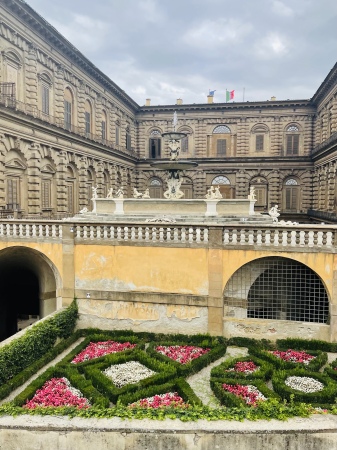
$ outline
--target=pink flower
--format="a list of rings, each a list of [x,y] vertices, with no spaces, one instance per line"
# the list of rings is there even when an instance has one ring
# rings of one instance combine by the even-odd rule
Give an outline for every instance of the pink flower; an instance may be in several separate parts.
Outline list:
[[[188,408],[189,406],[176,392],[174,393],[170,392],[165,394],[156,395],[152,397],[145,398],[138,401],[129,405],[129,407],[135,407],[152,408],[156,409],[166,407],[181,407]]]
[[[195,359],[207,353],[211,350],[208,348],[204,349],[199,347],[189,346],[180,346],[176,345],[174,346],[157,346],[156,351],[168,357],[173,360],[178,362],[182,364],[186,364]]]
[[[235,372],[247,374],[251,374],[260,368],[253,363],[255,362],[249,361],[245,361],[243,362],[237,362],[234,366],[234,367],[227,370],[225,371],[228,372]]]
[[[90,405],[89,401],[83,397],[80,391],[72,387],[68,379],[66,378],[53,378],[46,382],[41,389],[37,390],[33,398],[29,401],[27,400],[26,404],[22,407],[29,409],[33,409],[37,407],[46,407],[51,406],[55,407],[62,406],[74,406],[80,408],[88,408]]]
[[[285,361],[290,362],[297,363],[301,363],[305,365],[308,365],[311,360],[315,359],[315,357],[306,353],[305,351],[296,351],[289,349],[286,351],[273,351],[269,352],[271,353],[275,356]]]
[[[86,361],[104,356],[108,354],[119,352],[135,348],[137,344],[131,344],[130,342],[122,343],[117,342],[113,341],[105,341],[101,342],[92,342],[71,361],[74,364],[80,363]]]
[[[259,401],[265,401],[266,399],[261,393],[255,386],[247,385],[233,385],[223,384],[222,387],[225,390],[243,399],[245,403],[251,406],[257,406]]]

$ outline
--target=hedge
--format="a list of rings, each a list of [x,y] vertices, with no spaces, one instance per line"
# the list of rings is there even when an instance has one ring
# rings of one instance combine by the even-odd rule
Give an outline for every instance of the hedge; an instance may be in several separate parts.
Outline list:
[[[108,355],[105,357],[103,362],[98,363],[93,360],[81,364],[78,368],[86,377],[91,379],[94,386],[101,392],[110,399],[111,403],[116,403],[120,395],[139,390],[149,386],[150,385],[162,384],[176,377],[176,371],[173,365],[153,359],[143,351],[139,350],[135,350],[132,352],[121,352]],[[120,388],[114,385],[112,381],[102,372],[112,365],[122,364],[131,361],[137,361],[157,373],[145,379],[141,380],[137,383],[128,384]]]
[[[69,336],[72,332],[75,326],[78,315],[78,311],[75,299],[72,304],[65,310],[57,314],[50,318],[38,323],[31,328],[22,336],[14,340],[7,345],[0,347],[0,385],[11,379],[44,355],[55,345],[57,337],[63,339]]]
[[[225,361],[211,370],[211,377],[216,378],[244,379],[254,380],[257,379],[269,380],[271,377],[274,369],[273,365],[268,362],[253,356],[245,356],[247,357],[233,358],[229,359]],[[246,362],[251,361],[260,369],[250,374],[246,374],[241,372],[236,372],[232,371],[228,372],[225,371],[231,368],[238,362]]]
[[[290,348],[298,350],[319,350],[325,352],[337,352],[337,343],[331,343],[320,340],[310,340],[295,338],[289,338],[285,339],[280,339],[276,341],[277,347],[282,350],[286,350]]]
[[[277,392],[283,399],[290,400],[293,398],[295,402],[303,402],[322,405],[323,404],[328,404],[335,403],[335,399],[337,394],[337,383],[325,374],[323,374],[316,372],[309,372],[303,369],[296,369],[286,371],[284,370],[275,372],[272,377],[272,384],[275,392]],[[285,380],[291,376],[295,376],[310,377],[316,379],[324,385],[324,388],[320,391],[312,393],[307,393],[293,389],[285,384]]]

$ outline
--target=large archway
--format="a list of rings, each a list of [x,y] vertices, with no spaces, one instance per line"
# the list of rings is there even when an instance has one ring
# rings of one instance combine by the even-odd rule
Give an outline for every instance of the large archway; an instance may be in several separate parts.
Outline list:
[[[14,334],[21,328],[30,324],[32,320],[36,320],[45,316],[56,310],[57,305],[56,298],[56,291],[59,278],[57,271],[50,261],[40,252],[24,247],[11,247],[0,251],[0,341],[1,341]]]
[[[285,320],[305,322],[313,322],[327,324],[329,317],[329,302],[327,293],[322,281],[314,271],[305,265],[289,258],[279,257],[266,257],[249,262],[236,271],[227,283],[224,293],[224,312],[225,316],[241,318],[250,318],[274,320]]]

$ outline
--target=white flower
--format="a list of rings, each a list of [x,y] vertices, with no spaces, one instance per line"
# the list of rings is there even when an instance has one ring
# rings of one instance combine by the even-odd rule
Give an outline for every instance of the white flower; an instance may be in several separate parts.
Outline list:
[[[113,365],[104,370],[104,374],[111,379],[114,384],[119,388],[132,383],[136,383],[155,374],[155,372],[136,361],[131,361],[126,363]]]
[[[312,393],[320,391],[324,388],[324,385],[320,382],[310,377],[308,377],[302,376],[304,377],[296,376],[290,376],[285,380],[285,384],[293,389],[303,392],[308,393]]]

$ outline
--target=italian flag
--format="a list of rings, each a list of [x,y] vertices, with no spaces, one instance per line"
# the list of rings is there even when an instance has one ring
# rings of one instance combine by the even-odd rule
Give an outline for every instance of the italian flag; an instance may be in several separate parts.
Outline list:
[[[226,102],[231,101],[229,100],[234,100],[234,98],[235,90],[229,91],[226,90]]]

